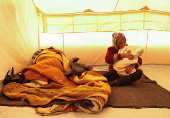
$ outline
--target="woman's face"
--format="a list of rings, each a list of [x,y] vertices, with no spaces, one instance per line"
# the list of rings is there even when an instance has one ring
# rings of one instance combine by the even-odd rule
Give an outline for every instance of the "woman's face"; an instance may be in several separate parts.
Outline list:
[[[126,44],[126,40],[125,39],[121,39],[118,46],[120,49],[124,48],[125,44]]]

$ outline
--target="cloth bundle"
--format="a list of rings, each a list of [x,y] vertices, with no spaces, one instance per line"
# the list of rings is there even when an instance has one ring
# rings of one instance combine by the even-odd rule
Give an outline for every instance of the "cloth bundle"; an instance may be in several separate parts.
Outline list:
[[[119,49],[118,53],[130,53],[134,56],[133,60],[129,60],[128,58],[124,58],[121,60],[119,60],[113,64],[113,68],[116,70],[120,77],[121,76],[127,76],[131,74],[132,73],[136,72],[136,71],[135,67],[130,74],[126,73],[125,71],[126,67],[130,66],[128,65],[136,64],[138,61],[138,56],[141,56],[143,54],[144,50],[145,49],[143,49],[139,46],[126,46],[122,49]]]

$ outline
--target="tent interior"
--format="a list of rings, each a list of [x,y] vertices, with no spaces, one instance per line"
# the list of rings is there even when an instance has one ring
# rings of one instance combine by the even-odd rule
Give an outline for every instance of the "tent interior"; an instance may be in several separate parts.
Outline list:
[[[0,72],[0,80],[4,80],[7,71],[14,67],[14,72],[20,72],[25,67],[32,63],[32,56],[37,50],[48,48],[52,46],[57,49],[63,51],[68,59],[72,59],[74,57],[79,57],[79,62],[86,65],[95,67],[104,66],[108,69],[108,65],[105,61],[105,56],[108,47],[112,46],[112,32],[121,32],[125,34],[128,45],[135,45],[140,46],[145,50],[142,56],[143,62],[141,68],[146,75],[152,80],[156,80],[158,84],[170,91],[170,64],[170,1],[168,0],[0,0],[0,14],[1,18],[0,27]],[[121,108],[115,108],[109,107],[103,109],[99,114],[92,114],[71,112],[58,115],[57,117],[72,117],[70,118],[83,117],[113,117],[121,118],[136,117],[140,118],[144,117],[165,118],[170,117],[170,110],[162,108],[145,108],[141,109]],[[41,117],[34,112],[34,108],[28,107],[18,107],[0,106],[0,116],[9,117]],[[55,115],[53,116],[46,116],[49,117],[56,117]]]

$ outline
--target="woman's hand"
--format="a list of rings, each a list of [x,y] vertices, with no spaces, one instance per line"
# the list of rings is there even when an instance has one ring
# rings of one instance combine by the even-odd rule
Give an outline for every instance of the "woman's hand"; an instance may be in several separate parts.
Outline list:
[[[125,58],[128,58],[129,60],[133,60],[134,56],[132,54],[128,53],[122,53],[121,56]]]
[[[131,74],[132,71],[135,67],[135,65],[131,65],[127,67],[126,67],[125,71],[127,74]]]
[[[130,54],[128,58],[129,60],[133,60],[134,56],[135,55]]]

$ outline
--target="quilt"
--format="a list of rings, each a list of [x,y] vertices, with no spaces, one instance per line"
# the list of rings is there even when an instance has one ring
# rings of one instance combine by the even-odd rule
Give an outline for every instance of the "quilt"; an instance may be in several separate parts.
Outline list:
[[[42,114],[40,115],[45,115],[58,114],[71,111],[81,111],[89,113],[96,113],[100,112],[110,96],[111,92],[111,88],[107,82],[107,80],[100,72],[92,70],[83,72],[81,76],[73,75],[71,77],[67,77],[63,74],[71,70],[68,59],[62,51],[55,49],[45,49],[33,60],[33,64],[25,68],[20,72],[25,75],[26,79],[30,80],[30,83],[23,84],[12,82],[2,87],[2,93],[9,99],[16,101],[20,100],[21,101],[28,101],[29,105],[35,107],[37,106],[36,112]],[[51,103],[56,100],[62,101],[62,104],[56,103],[46,107],[44,106]],[[35,87],[38,82],[39,86]]]

